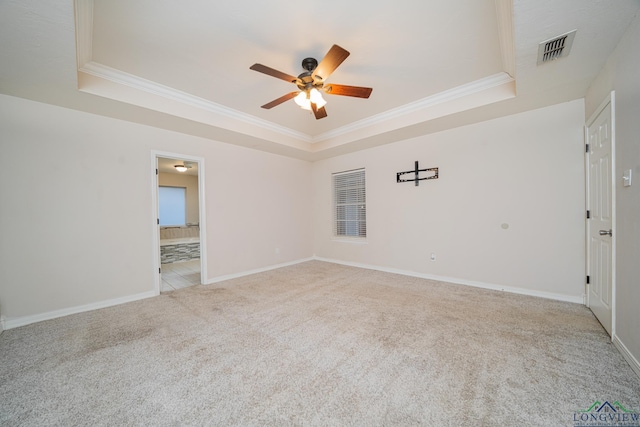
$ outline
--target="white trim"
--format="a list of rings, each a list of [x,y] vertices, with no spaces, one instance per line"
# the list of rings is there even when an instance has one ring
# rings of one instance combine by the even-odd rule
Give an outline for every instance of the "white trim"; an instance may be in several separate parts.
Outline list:
[[[611,179],[612,209],[612,228],[613,232],[612,239],[612,316],[611,334],[612,338],[616,335],[616,301],[617,277],[616,273],[617,265],[617,253],[616,249],[617,243],[617,223],[616,219],[617,213],[616,204],[617,206],[616,189],[616,123],[615,116],[616,112],[615,107],[615,91],[611,91],[610,95],[611,111],[611,157],[612,161],[611,168]]]
[[[637,376],[640,378],[640,361],[637,360],[624,344],[619,338],[619,337],[614,335],[612,341],[614,345],[619,351],[628,363]]]
[[[487,283],[451,277],[440,276],[398,269],[338,260],[314,256],[314,260],[361,268],[414,277],[469,286],[486,289],[543,298],[573,303],[582,304],[583,300],[583,296],[574,296],[534,290]]]
[[[591,125],[602,111],[609,103],[613,103],[615,96],[615,91],[611,91],[611,93],[607,95],[607,96],[592,114],[586,122],[587,127]]]
[[[583,151],[585,154],[584,162],[585,182],[585,216],[586,218],[586,211],[589,211],[591,202],[590,197],[590,154],[586,149],[587,144],[589,144],[589,128],[585,122],[584,131],[584,144]],[[590,307],[590,283],[586,283],[586,277],[590,277],[591,266],[590,259],[591,242],[590,241],[590,227],[589,220],[585,218],[585,289],[586,294],[584,300],[585,307]]]
[[[200,283],[203,284],[204,280],[207,276],[207,249],[206,204],[205,197],[206,193],[205,186],[205,159],[201,158],[198,162],[198,180],[199,202],[199,227],[200,249]]]
[[[429,108],[469,96],[477,93],[513,82],[515,80],[507,73],[503,72],[456,87],[349,124],[313,137],[307,134],[256,117],[172,88],[95,62],[90,62],[81,67],[78,71],[109,81],[155,95],[251,125],[290,137],[302,142],[311,144],[331,139],[387,121],[395,119]]]
[[[503,70],[512,77],[515,77],[516,66],[515,49],[515,45],[513,33],[513,0],[495,0],[499,39],[500,43],[502,64]]]
[[[361,245],[368,244],[367,238],[365,237],[353,237],[349,238],[345,236],[335,236],[330,240],[333,242],[352,244]]]
[[[158,296],[158,292],[155,290],[137,294],[113,299],[84,305],[57,310],[30,316],[19,317],[12,319],[0,319],[3,323],[3,329],[7,330],[39,322],[75,314],[109,307],[144,299]],[[297,264],[313,260],[315,258],[311,257],[294,261],[251,270],[240,273],[223,276],[207,280],[205,284],[210,284],[272,270]],[[165,154],[171,156],[170,152]]]
[[[273,270],[298,264],[305,262],[311,261],[315,259],[315,257],[310,257],[308,258],[300,259],[289,262],[278,264],[260,268],[245,271],[238,273],[231,274],[217,277],[207,280],[205,284],[208,285],[218,283],[223,281],[230,280],[264,272]]]
[[[159,184],[158,177],[156,173],[157,165],[157,159],[160,157],[193,162],[198,164],[198,186],[199,208],[199,227],[201,284],[205,283],[204,278],[207,277],[207,246],[205,198],[205,159],[202,157],[155,150],[151,150],[151,165],[152,183],[151,187],[152,197],[152,218],[151,223],[153,228],[152,237],[152,250],[154,269],[154,288],[156,295],[160,294],[161,287],[159,270],[161,266],[160,254],[159,251],[160,241],[159,230],[157,225],[158,211],[158,188]]]
[[[152,231],[151,248],[153,271],[153,288],[156,295],[160,295],[161,283],[161,277],[159,271],[161,263],[160,244],[159,228],[158,224],[159,214],[159,205],[158,198],[159,186],[158,175],[156,172],[158,169],[158,154],[152,150],[151,153],[151,197],[152,201],[151,206],[151,217]]]
[[[94,0],[75,0],[75,16],[76,38],[76,50],[77,68],[80,69],[92,60],[93,26],[94,4]]]
[[[309,143],[313,139],[308,135],[257,117],[227,107],[222,105],[161,84],[118,70],[96,62],[90,62],[79,68],[79,71],[99,78],[155,95],[235,120],[265,129]]]
[[[6,320],[4,316],[0,316],[0,335],[6,329],[5,324]]]
[[[617,211],[616,206],[617,202],[616,193],[616,107],[616,93],[612,90],[610,95],[611,109],[611,230],[613,230],[613,236],[611,236],[611,339],[616,336],[616,278],[617,260],[616,249],[618,238],[618,229],[616,225],[616,221]]]
[[[156,296],[157,294],[153,291],[149,291],[142,293],[128,296],[89,304],[57,310],[30,316],[25,316],[12,319],[6,319],[4,326],[7,330],[34,323],[80,313],[109,307],[131,302]]]
[[[486,90],[509,83],[515,80],[506,73],[502,72],[485,78],[471,82],[401,106],[349,124],[313,137],[311,142],[315,143],[333,138],[374,125],[378,125],[382,122],[394,119],[428,108],[468,96]]]

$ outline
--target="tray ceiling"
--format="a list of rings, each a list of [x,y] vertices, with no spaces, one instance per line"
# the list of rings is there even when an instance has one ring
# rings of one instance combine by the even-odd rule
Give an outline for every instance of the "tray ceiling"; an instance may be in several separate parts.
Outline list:
[[[586,91],[640,6],[638,0],[602,1],[564,0],[444,0],[359,3],[329,0],[305,10],[285,0],[266,2],[242,0],[231,2],[126,0],[81,0],[61,2],[7,0],[0,3],[0,34],[5,42],[0,47],[0,92],[304,159],[315,160],[462,125],[583,97]],[[302,73],[301,60],[310,56],[320,60],[334,43],[352,53],[327,81],[374,88],[369,100],[326,95],[328,117],[318,120],[290,100],[268,111],[259,106],[296,89],[294,85],[248,69],[258,62],[292,75]],[[547,64],[536,66],[538,42],[577,29],[570,56]]]

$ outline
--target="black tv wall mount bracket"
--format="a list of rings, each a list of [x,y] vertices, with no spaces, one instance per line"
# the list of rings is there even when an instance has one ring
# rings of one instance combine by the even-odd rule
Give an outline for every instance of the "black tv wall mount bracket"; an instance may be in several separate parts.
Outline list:
[[[433,168],[419,169],[418,161],[415,161],[415,166],[414,170],[402,172],[397,172],[397,183],[406,182],[415,182],[415,186],[419,186],[419,181],[423,180],[438,179],[439,175],[438,167]],[[414,179],[401,178],[401,176],[409,174],[414,174]],[[432,174],[428,176],[419,177],[421,172],[431,172]]]

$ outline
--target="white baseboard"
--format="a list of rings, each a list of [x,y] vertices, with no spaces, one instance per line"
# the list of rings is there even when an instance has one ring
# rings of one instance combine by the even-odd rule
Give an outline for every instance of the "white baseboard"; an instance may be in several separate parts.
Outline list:
[[[523,295],[539,297],[573,303],[583,304],[583,295],[574,296],[547,292],[521,288],[511,287],[450,277],[439,276],[398,269],[337,260],[314,256],[313,259],[321,261],[379,271],[432,280],[481,288]]]
[[[100,302],[43,313],[34,315],[0,320],[0,327],[6,330],[28,325],[34,323],[83,312],[104,308],[135,301],[156,296],[158,295],[157,291],[151,291],[143,293]],[[313,260],[313,258],[307,258],[289,262],[229,275],[208,279],[206,284],[210,284],[276,269],[297,264],[304,262]]]
[[[255,274],[314,260],[403,275],[482,288],[557,300],[582,304],[582,296],[572,296],[504,286],[449,277],[438,276],[397,269],[343,261],[314,256],[313,257],[301,259],[242,272],[208,279],[205,284],[211,284]],[[74,314],[108,307],[152,297],[157,296],[157,292],[151,291],[143,293],[90,304],[58,310],[35,315],[15,318],[0,319],[0,330],[7,330],[34,323]],[[625,349],[626,353],[621,350],[629,362],[631,364],[636,363],[634,369],[638,369],[638,362],[626,349],[620,341],[620,346]]]
[[[5,329],[5,318],[4,316],[0,316],[0,335]]]
[[[640,378],[640,363],[633,355],[624,344],[618,337],[617,335],[614,335],[612,341],[615,346],[620,352],[625,359],[629,364],[637,376]]]
[[[289,262],[269,266],[251,270],[241,272],[223,276],[216,277],[211,279],[207,279],[205,285],[213,284],[224,281],[238,278],[250,275],[273,270],[280,268],[298,264],[301,263],[314,260],[314,257],[310,257]]]
[[[152,297],[157,296],[157,292],[153,291],[142,293],[114,299],[73,307],[48,312],[36,315],[5,319],[4,328],[8,330],[38,322],[52,319],[74,314],[113,306]]]

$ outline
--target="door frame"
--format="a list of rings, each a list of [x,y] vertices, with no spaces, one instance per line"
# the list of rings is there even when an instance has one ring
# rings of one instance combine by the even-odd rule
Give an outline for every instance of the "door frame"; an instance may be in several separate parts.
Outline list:
[[[595,121],[601,112],[610,104],[611,112],[611,200],[612,229],[613,233],[611,239],[612,250],[611,273],[611,341],[616,335],[616,241],[617,237],[616,218],[616,152],[615,105],[615,91],[611,91],[585,123],[584,130],[584,144],[589,144],[589,128]],[[585,171],[586,195],[585,199],[586,203],[586,210],[590,209],[590,157],[585,148]],[[588,219],[585,219],[585,241],[586,275],[590,276],[591,267],[590,264],[590,229]],[[590,308],[590,284],[586,283],[585,288],[586,292],[585,301],[585,305]]]
[[[151,194],[152,198],[151,211],[151,222],[153,230],[152,235],[152,247],[154,287],[154,291],[156,295],[160,294],[161,286],[160,282],[161,278],[160,273],[161,264],[160,257],[160,237],[159,228],[157,221],[159,217],[158,207],[158,193],[159,183],[157,171],[158,165],[158,158],[167,158],[197,163],[198,167],[198,188],[199,210],[199,228],[200,250],[200,284],[207,284],[207,270],[206,230],[205,199],[205,159],[201,157],[184,154],[153,150],[151,152]]]

